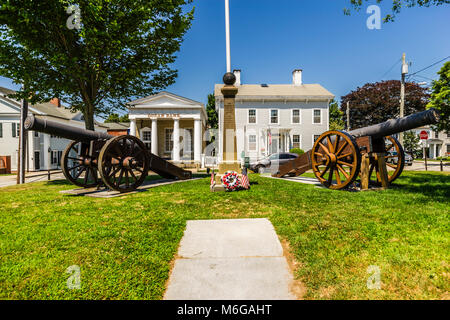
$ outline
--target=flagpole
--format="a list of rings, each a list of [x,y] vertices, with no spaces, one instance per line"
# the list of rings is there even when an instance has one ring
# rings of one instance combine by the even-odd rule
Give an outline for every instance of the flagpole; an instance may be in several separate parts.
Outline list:
[[[229,0],[225,0],[225,14],[226,34],[226,58],[227,68],[227,72],[231,72],[231,62],[230,43],[230,21],[229,14]]]

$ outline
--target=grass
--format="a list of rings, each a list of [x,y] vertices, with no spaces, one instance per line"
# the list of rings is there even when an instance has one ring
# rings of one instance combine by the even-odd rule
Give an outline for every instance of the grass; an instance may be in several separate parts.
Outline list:
[[[100,199],[62,195],[58,191],[74,188],[64,181],[41,182],[0,189],[0,299],[162,299],[171,264],[187,221],[191,219],[209,219],[267,217],[274,225],[279,236],[290,243],[291,253],[300,264],[294,275],[307,287],[306,299],[449,299],[449,252],[450,174],[404,172],[391,189],[384,191],[352,192],[323,189],[314,186],[251,175],[252,189],[246,192],[214,193],[209,192],[209,178],[154,188],[146,192],[110,199]],[[68,290],[65,284],[69,276],[65,271],[71,264],[81,267],[81,290]],[[369,275],[366,270],[372,264],[381,269],[381,290],[368,290],[366,284]]]

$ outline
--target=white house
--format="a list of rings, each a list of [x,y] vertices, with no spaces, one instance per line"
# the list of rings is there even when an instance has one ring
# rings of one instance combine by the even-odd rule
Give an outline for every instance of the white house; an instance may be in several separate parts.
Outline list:
[[[435,131],[429,126],[425,126],[411,130],[419,136],[421,131],[426,131],[428,134],[428,140],[425,142],[428,148],[428,157],[432,159],[439,157],[446,157],[450,156],[450,132],[440,131],[441,132]]]
[[[130,126],[130,134],[139,137],[147,146],[152,153],[169,160],[180,163],[200,165],[202,157],[202,152],[205,146],[205,142],[203,136],[205,131],[207,120],[206,110],[202,103],[164,91],[157,94],[139,99],[128,103]]]
[[[21,102],[6,97],[6,95],[14,93],[14,91],[6,88],[0,87],[0,156],[11,156],[11,170],[17,171],[19,139],[19,130]],[[60,160],[62,153],[70,141],[66,139],[31,131],[27,132],[27,144],[26,169],[30,171],[46,170],[60,168]],[[79,112],[73,113],[68,109],[61,105],[58,99],[53,99],[51,102],[32,105],[29,106],[29,115],[33,115],[72,126],[79,127],[84,129],[85,125],[82,114]],[[102,131],[106,131],[106,127],[96,126],[96,130]]]
[[[249,157],[253,161],[277,152],[288,152],[293,148],[300,148],[306,151],[311,149],[316,138],[322,133],[329,129],[329,103],[335,96],[319,84],[303,84],[302,79],[302,70],[293,70],[293,80],[291,84],[241,84],[241,70],[233,70],[237,80],[236,84],[238,91],[236,98],[236,127],[238,160],[242,160],[243,156]],[[224,112],[224,102],[221,90],[224,84],[215,84],[216,109],[219,115],[219,159],[222,159],[222,145],[221,141]]]

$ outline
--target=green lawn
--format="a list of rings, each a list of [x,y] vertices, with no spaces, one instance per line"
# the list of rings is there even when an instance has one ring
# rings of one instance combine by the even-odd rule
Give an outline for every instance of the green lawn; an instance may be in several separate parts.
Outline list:
[[[99,199],[61,195],[57,191],[73,188],[64,181],[43,182],[0,189],[0,298],[7,299],[160,299],[163,295],[171,264],[188,219],[268,217],[281,238],[289,241],[292,253],[299,263],[295,274],[304,284],[307,290],[305,299],[449,299],[450,284],[449,251],[450,175],[430,172],[416,173],[404,172],[391,189],[384,191],[352,192],[323,189],[314,186],[250,175],[252,189],[246,192],[214,193],[209,192],[209,178],[154,188],[146,192],[110,199]],[[67,268],[77,264],[81,269],[81,290],[70,290],[66,288]],[[372,264],[381,269],[381,290],[368,290],[366,284],[369,275],[367,269]]]

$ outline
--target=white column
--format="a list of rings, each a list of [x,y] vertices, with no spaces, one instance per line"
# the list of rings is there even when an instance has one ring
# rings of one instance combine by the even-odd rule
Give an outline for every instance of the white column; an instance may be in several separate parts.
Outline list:
[[[156,118],[152,118],[151,137],[151,152],[156,155],[158,155],[158,137],[157,120]]]
[[[137,135],[136,132],[137,132],[136,125],[136,119],[130,119],[130,134],[131,136],[135,136]]]
[[[177,118],[174,119],[173,136],[173,160],[177,162],[178,161],[180,161],[180,136],[179,123],[179,119]]]
[[[201,128],[201,120],[199,119],[195,119],[194,122],[194,161],[198,163],[200,162],[201,158],[202,137]]]
[[[50,146],[50,140],[51,136],[48,134],[43,134],[44,143],[43,146],[44,167],[45,170],[49,170],[51,167],[51,161],[50,156],[51,158],[51,152],[49,152]]]
[[[34,135],[34,131],[28,131],[28,141],[27,145],[28,153],[28,157],[27,161],[29,161],[29,170],[31,171],[35,171],[34,160],[34,150],[35,146],[34,139],[35,141]]]

